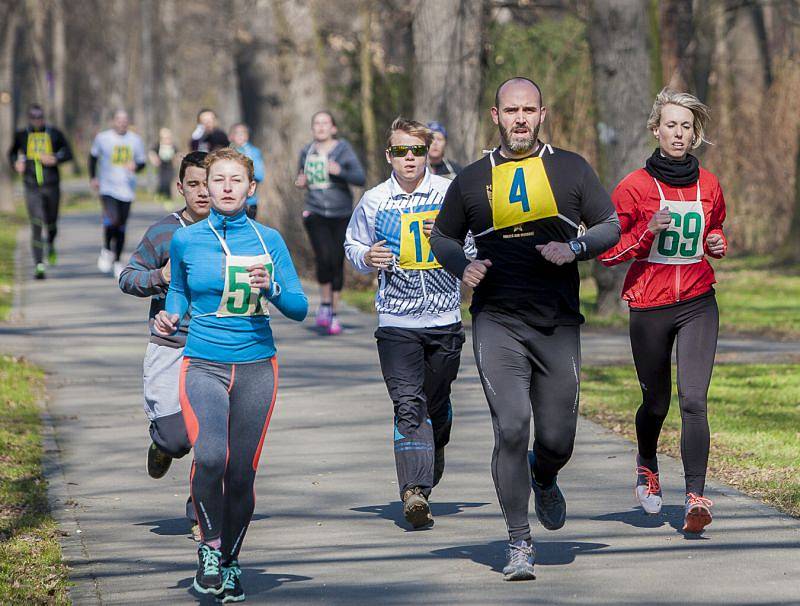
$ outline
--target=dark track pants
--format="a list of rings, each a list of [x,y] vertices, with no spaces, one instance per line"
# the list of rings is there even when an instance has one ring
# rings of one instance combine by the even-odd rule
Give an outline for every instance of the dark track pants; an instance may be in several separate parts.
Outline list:
[[[45,245],[44,232],[47,231],[47,246],[52,249],[57,233],[57,226],[60,202],[60,191],[59,184],[54,185],[30,186],[25,186],[25,200],[32,232],[32,250],[35,264],[43,263]]]
[[[304,219],[304,224],[314,251],[317,281],[321,284],[331,284],[334,292],[342,291],[344,276],[344,246],[346,231],[349,221],[349,217],[324,217],[311,212]]]
[[[102,195],[101,200],[103,209],[104,243],[105,248],[113,252],[115,256],[115,260],[119,261],[124,247],[126,228],[132,202],[121,201],[110,196]]]
[[[672,389],[671,364],[673,345],[677,339],[677,379],[679,402],[682,420],[681,451],[687,492],[703,495],[709,450],[710,436],[707,414],[707,396],[713,368],[718,335],[719,317],[715,295],[695,298],[666,308],[647,310],[630,310],[630,336],[633,356],[639,381],[642,388],[642,403],[636,414],[636,428],[639,454],[645,463],[655,459],[659,435],[669,409]]]
[[[530,423],[533,416],[535,462],[533,473],[538,483],[548,486],[570,458],[573,450],[578,414],[580,366],[580,326],[534,327],[509,314],[483,311],[473,316],[473,343],[476,361],[491,414],[495,437],[492,461],[492,475],[511,541],[531,538],[528,516],[528,508],[531,489],[531,472],[527,455],[530,439]]]
[[[447,326],[413,329],[393,327],[379,327],[375,334],[382,371],[387,388],[394,405],[394,448],[400,496],[409,488],[418,487],[429,497],[433,485],[434,450],[448,445],[452,423],[452,408],[450,400],[451,383],[456,379],[459,368],[461,351],[465,338],[461,322]]]
[[[194,448],[194,460],[191,473],[191,492],[204,542],[222,538],[221,550],[225,560],[236,559],[255,508],[254,482],[261,451],[277,393],[278,366],[275,358],[249,363],[226,364],[197,359],[184,358],[180,382],[181,406],[188,434]]]

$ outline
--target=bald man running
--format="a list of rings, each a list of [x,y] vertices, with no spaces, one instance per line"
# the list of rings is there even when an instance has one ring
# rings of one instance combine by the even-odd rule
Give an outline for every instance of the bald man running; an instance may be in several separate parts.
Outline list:
[[[613,204],[590,165],[577,154],[542,143],[537,136],[546,114],[539,87],[529,79],[518,77],[504,82],[498,89],[491,115],[499,130],[501,145],[487,156],[463,169],[449,188],[434,227],[430,245],[441,265],[475,289],[471,307],[475,356],[496,434],[491,471],[509,532],[508,564],[503,570],[506,580],[534,579],[534,552],[528,518],[528,500],[533,487],[537,517],[544,527],[553,531],[564,525],[567,504],[556,482],[558,472],[571,458],[578,414],[580,351],[579,275],[576,261],[590,259],[618,242],[620,230]],[[477,260],[466,259],[462,246],[468,230],[475,236]],[[528,454],[531,415],[534,419],[535,432],[532,453]],[[589,227],[582,236],[579,225]]]

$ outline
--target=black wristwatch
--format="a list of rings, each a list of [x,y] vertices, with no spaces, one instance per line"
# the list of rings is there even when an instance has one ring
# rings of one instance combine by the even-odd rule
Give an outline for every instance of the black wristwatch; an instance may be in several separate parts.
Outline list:
[[[577,258],[583,251],[583,246],[579,241],[575,240],[570,240],[568,244],[571,250]]]

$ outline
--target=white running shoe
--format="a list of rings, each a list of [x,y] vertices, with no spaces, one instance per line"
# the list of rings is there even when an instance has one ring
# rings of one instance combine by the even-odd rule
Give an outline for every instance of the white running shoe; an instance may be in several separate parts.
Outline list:
[[[114,255],[109,249],[102,248],[99,256],[97,262],[97,267],[101,273],[108,274],[112,272],[114,260]]]
[[[654,472],[646,466],[638,465],[636,470],[637,472],[637,481],[635,489],[636,498],[639,503],[647,514],[659,514],[662,507],[662,493],[660,485],[658,472]],[[637,456],[637,463],[639,462]]]
[[[119,281],[120,276],[124,268],[124,265],[119,261],[115,261],[113,264],[113,273],[116,280]]]

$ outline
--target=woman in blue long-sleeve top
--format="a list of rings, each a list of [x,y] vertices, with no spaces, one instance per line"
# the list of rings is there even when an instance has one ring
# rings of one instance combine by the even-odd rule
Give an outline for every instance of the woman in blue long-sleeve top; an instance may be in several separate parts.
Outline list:
[[[191,490],[203,538],[198,551],[199,566],[193,585],[197,591],[222,596],[227,602],[245,599],[239,579],[238,554],[254,509],[254,478],[277,391],[278,368],[269,315],[270,305],[292,320],[303,321],[309,306],[285,243],[277,231],[250,220],[245,213],[246,200],[255,190],[252,160],[232,149],[226,147],[210,154],[205,162],[212,207],[209,218],[176,232],[170,247],[172,278],[164,309],[155,318],[154,330],[163,335],[173,334],[188,310],[192,311],[180,380],[180,399],[184,419],[195,456],[191,474]]]

